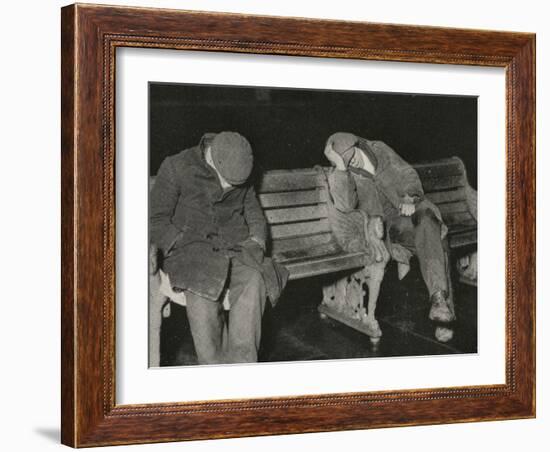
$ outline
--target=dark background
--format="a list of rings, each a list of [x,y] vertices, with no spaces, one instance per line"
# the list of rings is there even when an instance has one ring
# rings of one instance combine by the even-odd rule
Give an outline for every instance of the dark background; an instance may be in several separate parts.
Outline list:
[[[328,136],[337,131],[346,131],[373,140],[381,140],[391,146],[406,160],[412,163],[459,155],[465,163],[471,185],[477,189],[477,97],[321,90],[150,83],[150,131],[150,174],[155,175],[164,157],[197,144],[204,132],[236,131],[245,136],[253,146],[257,170],[307,167],[327,163],[323,155],[324,145]]]
[[[204,132],[236,131],[248,138],[254,150],[256,170],[308,167],[320,164],[328,164],[323,155],[326,138],[336,131],[348,131],[369,139],[385,141],[410,163],[433,160],[457,155],[465,162],[471,186],[477,188],[477,98],[468,96],[417,95],[362,92],[150,83],[150,174],[154,175],[165,157],[197,144]],[[276,308],[271,310],[269,304],[264,314],[259,361],[283,361],[472,353],[477,352],[477,289],[462,285],[454,294],[458,320],[454,324],[455,337],[444,345],[434,340],[434,324],[428,320],[429,297],[416,260],[412,260],[412,270],[403,281],[398,281],[395,262],[388,265],[377,306],[377,317],[384,333],[379,346],[374,346],[365,335],[334,321],[324,321],[319,318],[317,307],[322,297],[322,286],[325,276],[289,283]],[[172,316],[163,321],[161,341],[161,366],[197,364],[185,309],[172,304]]]

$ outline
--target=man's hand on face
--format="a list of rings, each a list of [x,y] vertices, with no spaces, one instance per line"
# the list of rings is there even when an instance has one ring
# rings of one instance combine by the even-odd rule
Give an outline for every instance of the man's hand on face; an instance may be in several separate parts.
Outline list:
[[[325,149],[324,153],[328,160],[332,162],[338,170],[345,171],[347,168],[341,155],[334,151],[332,144],[329,144]]]
[[[413,204],[404,204],[404,203],[400,205],[400,209],[401,215],[406,216],[410,216],[414,214],[415,210],[415,205]]]
[[[403,202],[401,203],[399,207],[401,215],[406,216],[410,216],[414,214],[416,209],[414,201],[414,200],[415,199],[408,195],[403,196]]]

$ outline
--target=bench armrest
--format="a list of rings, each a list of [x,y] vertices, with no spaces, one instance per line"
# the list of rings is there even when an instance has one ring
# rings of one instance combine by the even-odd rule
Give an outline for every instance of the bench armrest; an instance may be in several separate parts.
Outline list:
[[[389,252],[384,242],[384,223],[380,217],[370,217],[365,211],[358,211],[363,215],[365,228],[366,245],[373,256],[375,262],[387,262],[390,256]]]
[[[342,212],[336,209],[333,205],[329,205],[328,216],[333,233],[338,243],[345,252],[364,252],[367,256],[367,263],[381,262],[389,259],[389,254],[383,241],[383,224],[374,218],[370,217],[366,212],[356,209],[349,212]]]

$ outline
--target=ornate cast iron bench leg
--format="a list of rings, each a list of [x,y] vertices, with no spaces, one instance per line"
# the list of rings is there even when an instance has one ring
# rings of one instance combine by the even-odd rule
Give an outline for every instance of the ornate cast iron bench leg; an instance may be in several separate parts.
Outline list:
[[[386,262],[377,262],[361,269],[350,275],[347,275],[323,286],[323,300],[319,308],[321,316],[328,316],[369,336],[371,341],[376,344],[383,335],[375,316],[375,311],[381,283],[383,278]],[[368,300],[365,307],[366,288],[368,286]]]
[[[372,343],[375,344],[379,342],[382,332],[376,319],[375,312],[381,284],[389,258],[389,254],[382,239],[383,235],[383,225],[381,221],[372,221],[365,212],[357,211],[348,216],[337,215],[333,208],[333,222],[339,225],[339,241],[347,248],[359,239],[364,241],[362,248],[366,250],[365,266],[352,274],[340,278],[325,285],[323,289],[323,300],[319,307],[320,315],[330,317],[369,336]],[[345,227],[347,218],[348,224],[359,224],[362,237],[353,236],[353,228]],[[368,300],[366,306],[364,301],[366,293],[365,287],[368,287]]]

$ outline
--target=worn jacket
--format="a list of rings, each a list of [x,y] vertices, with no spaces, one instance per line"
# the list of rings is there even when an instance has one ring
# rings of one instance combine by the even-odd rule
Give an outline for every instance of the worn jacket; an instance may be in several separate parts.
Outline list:
[[[251,237],[264,244],[267,239],[266,221],[252,185],[245,185],[223,190],[215,170],[205,161],[205,152],[208,142],[214,135],[206,134],[198,145],[166,158],[161,165],[151,192],[150,205],[150,239],[161,249],[163,257],[163,268],[167,272],[174,287],[192,292],[209,299],[215,300],[219,298],[226,282],[231,258],[237,258],[247,265],[261,267],[263,263],[252,250],[259,245]]]
[[[359,142],[359,146],[373,164],[375,170],[373,174],[358,168],[350,167],[348,171],[333,170],[330,178],[331,190],[336,205],[339,210],[346,211],[356,208],[363,210],[372,216],[379,216],[387,219],[399,215],[399,207],[404,201],[406,197],[412,198],[417,210],[431,209],[442,225],[442,236],[446,235],[447,229],[444,224],[438,207],[425,197],[421,182],[417,172],[390,147],[381,141],[372,141],[361,138]]]
[[[446,236],[448,229],[444,223],[438,207],[425,197],[421,182],[417,172],[390,147],[381,141],[372,141],[361,138],[358,146],[370,160],[374,167],[374,174],[358,168],[351,168],[347,171],[333,170],[329,178],[330,189],[337,209],[346,212],[356,208],[364,211],[371,216],[380,216],[387,222],[400,215],[399,205],[405,201],[404,197],[413,198],[417,212],[427,209],[431,210],[441,225],[441,239]],[[411,252],[399,244],[391,242],[388,234],[386,240],[388,249],[393,259],[398,262],[400,278],[408,272]]]

